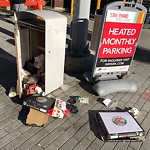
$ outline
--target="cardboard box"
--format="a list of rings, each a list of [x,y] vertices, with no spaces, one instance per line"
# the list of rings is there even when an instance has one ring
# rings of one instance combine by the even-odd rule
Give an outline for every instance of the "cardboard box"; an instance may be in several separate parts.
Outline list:
[[[23,105],[24,105],[31,108],[35,109],[42,112],[47,113],[48,110],[52,108],[53,108],[53,107],[55,103],[55,99],[44,96],[42,96],[35,94],[36,95],[32,95],[30,96],[25,99],[24,98]]]
[[[38,111],[34,109],[30,108],[30,110],[26,120],[26,124],[28,125],[35,126],[42,126],[48,122],[48,116],[49,118],[48,114]]]
[[[145,132],[143,129],[135,119],[129,112],[118,111],[99,111],[96,116],[96,120],[98,124],[99,128],[100,135],[102,140],[105,141],[144,141],[145,139]]]

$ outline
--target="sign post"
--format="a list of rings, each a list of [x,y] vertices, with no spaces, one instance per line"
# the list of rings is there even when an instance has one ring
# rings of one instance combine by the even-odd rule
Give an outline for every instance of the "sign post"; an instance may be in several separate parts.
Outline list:
[[[99,41],[99,45],[97,48],[97,50],[93,67],[92,76],[92,78],[98,77],[101,78],[116,76],[121,76],[127,73],[135,52],[140,34],[143,25],[147,10],[144,6],[138,3],[126,3],[120,1],[118,2],[114,2],[108,5],[105,9],[105,13],[103,17],[103,23],[101,31],[101,35]]]

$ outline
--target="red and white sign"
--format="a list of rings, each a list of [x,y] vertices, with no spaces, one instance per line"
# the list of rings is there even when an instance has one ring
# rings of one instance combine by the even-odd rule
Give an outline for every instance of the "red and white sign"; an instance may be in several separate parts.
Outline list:
[[[132,12],[117,10],[108,10],[106,18],[103,26],[103,30],[99,46],[96,65],[95,74],[113,72],[124,72],[128,71],[129,67],[130,64],[134,55],[138,40],[141,31],[143,18],[142,18],[144,15],[137,12]]]
[[[131,57],[133,56],[136,45],[141,29],[142,25],[141,24],[129,23],[121,23],[105,22],[104,31],[102,36],[101,45],[99,51],[98,58],[118,58],[127,57]]]

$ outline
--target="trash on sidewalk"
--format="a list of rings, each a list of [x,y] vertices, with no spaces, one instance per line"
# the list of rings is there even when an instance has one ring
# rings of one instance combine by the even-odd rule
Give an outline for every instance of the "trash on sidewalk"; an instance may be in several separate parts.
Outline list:
[[[41,96],[37,94],[35,95],[30,96],[23,100],[23,105],[37,110],[42,112],[47,113],[49,109],[53,108],[55,101],[55,99],[44,96]]]
[[[45,58],[44,54],[40,54],[42,55],[39,55],[25,62],[25,64],[22,70],[21,69],[21,74],[22,78],[21,76],[23,87],[23,92],[28,95],[33,94],[42,94],[44,92],[45,88],[45,71],[44,56]]]
[[[39,93],[39,95],[43,93],[43,91],[41,87],[37,86],[36,85],[35,89],[37,93],[38,95]]]
[[[86,104],[89,104],[89,98],[87,97],[74,96],[70,96],[70,99],[66,101],[71,104],[76,104],[74,103],[78,102]]]
[[[114,101],[114,103],[110,98],[109,100],[108,98],[103,101],[103,102],[105,105],[106,106],[109,108],[116,108],[118,104],[118,101]]]
[[[36,86],[36,82],[35,84],[33,84],[29,86],[28,87],[27,91],[27,95],[34,94],[36,94],[37,91],[35,90]]]
[[[125,111],[100,111],[96,114],[95,118],[98,125],[99,130],[101,138],[104,141],[115,141],[113,142],[122,141],[144,141],[145,139],[145,132],[143,129],[135,119],[129,112]]]
[[[44,96],[36,95],[31,95],[33,96],[28,96],[27,98],[23,100],[23,105],[29,107],[30,109],[30,110],[27,117],[26,122],[27,125],[36,126],[43,126],[46,122],[47,124],[48,118],[48,110],[52,108],[53,108],[55,101],[55,99]]]
[[[30,110],[26,120],[26,124],[30,126],[40,126],[38,127],[43,126],[44,126],[44,123],[45,125],[48,121],[48,117],[49,117],[47,113],[44,113],[34,109],[30,108]]]
[[[130,112],[136,119],[139,112],[139,110],[137,108],[133,107],[133,108],[129,110],[129,114]]]
[[[79,97],[78,100],[78,102],[86,104],[89,104],[89,98],[87,97]]]
[[[9,97],[15,97],[17,94],[15,87],[11,87],[9,93]]]
[[[71,98],[67,100],[68,103],[72,105],[76,103],[76,99]]]
[[[42,69],[42,67],[46,65],[45,64],[44,61],[45,63],[45,58],[44,54],[40,54],[42,55],[39,55],[35,57],[34,58],[35,62],[34,60],[34,67],[38,69]]]
[[[48,110],[49,115],[53,117],[59,118],[63,118],[65,116],[63,115],[68,116],[69,115],[69,111],[66,107],[66,102],[62,100],[56,98],[55,102],[54,107]]]
[[[43,96],[37,94],[35,95],[29,96],[25,99],[23,101],[23,105],[29,107],[30,109],[30,111],[27,118],[26,123],[26,124],[30,125],[43,126],[47,121],[47,115],[58,118],[63,118],[64,116],[68,117],[69,115],[70,110],[73,111],[73,110],[67,108],[67,106],[66,102],[62,100],[49,97]],[[41,117],[42,118],[37,117],[37,115]],[[45,117],[46,119],[46,120],[44,119]],[[44,115],[45,113],[46,115]],[[35,118],[36,116],[36,120]],[[34,111],[35,110],[37,111]]]
[[[66,108],[67,106],[67,108],[70,112],[75,114],[78,113],[78,109],[77,106],[70,104],[67,103]]]

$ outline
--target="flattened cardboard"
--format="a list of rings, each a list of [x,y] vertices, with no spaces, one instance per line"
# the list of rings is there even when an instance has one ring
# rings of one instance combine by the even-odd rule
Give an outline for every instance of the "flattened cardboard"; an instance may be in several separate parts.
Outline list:
[[[28,115],[26,120],[26,124],[31,125],[42,126],[48,122],[48,114],[38,111],[34,109],[30,108],[30,111]]]

